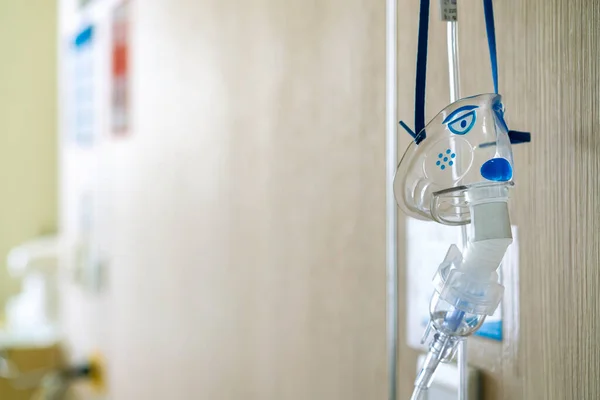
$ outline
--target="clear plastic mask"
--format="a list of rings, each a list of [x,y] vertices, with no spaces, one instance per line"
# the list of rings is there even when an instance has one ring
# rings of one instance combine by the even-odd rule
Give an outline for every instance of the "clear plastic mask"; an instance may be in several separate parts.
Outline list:
[[[394,182],[394,191],[398,203],[405,213],[418,219],[432,219],[447,225],[462,225],[470,222],[469,200],[466,194],[469,189],[477,187],[513,186],[513,157],[500,94],[485,94],[462,99],[449,105],[427,124],[407,149],[399,165]]]

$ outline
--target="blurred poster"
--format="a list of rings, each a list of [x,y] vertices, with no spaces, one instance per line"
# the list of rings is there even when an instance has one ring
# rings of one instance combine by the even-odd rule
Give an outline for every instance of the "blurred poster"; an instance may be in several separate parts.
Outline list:
[[[94,60],[95,38],[95,29],[93,25],[88,25],[76,33],[73,42],[73,61],[69,79],[70,115],[72,116],[70,120],[71,132],[70,136],[73,141],[79,145],[84,146],[89,146],[93,145],[95,135],[94,114],[95,106],[94,97]]]
[[[86,7],[89,3],[91,3],[92,0],[79,0],[78,3],[79,3],[79,7],[82,8]]]
[[[112,89],[112,103],[111,108],[113,134],[120,136],[128,135],[130,122],[130,106],[129,102],[130,98],[129,87],[130,82],[129,69],[129,1],[124,1],[114,8],[112,19],[112,69],[111,73]]]

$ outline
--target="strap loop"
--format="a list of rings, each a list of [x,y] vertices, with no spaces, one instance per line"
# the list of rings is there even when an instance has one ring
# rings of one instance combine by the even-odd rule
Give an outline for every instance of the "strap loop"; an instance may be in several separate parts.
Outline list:
[[[416,74],[415,107],[415,133],[418,134],[425,126],[425,109],[426,87],[427,54],[428,48],[428,33],[430,0],[421,0],[420,7],[418,35]]]
[[[428,32],[430,8],[430,0],[421,0],[420,4],[418,37],[416,71],[415,100],[414,124],[415,130],[411,130],[406,123],[400,120],[400,125],[412,136],[418,145],[426,136],[424,131],[425,125],[426,74],[427,68]],[[490,58],[493,83],[495,93],[498,93],[498,75],[496,42],[495,27],[492,0],[483,0],[484,13]],[[513,131],[509,131],[509,138],[513,144],[528,142],[530,141],[530,134],[528,133]]]
[[[496,46],[495,27],[493,9],[493,5],[492,0],[483,0],[484,13],[489,52],[490,54],[490,59],[493,83],[494,85],[494,90],[497,95],[498,92],[498,76],[497,57]]]

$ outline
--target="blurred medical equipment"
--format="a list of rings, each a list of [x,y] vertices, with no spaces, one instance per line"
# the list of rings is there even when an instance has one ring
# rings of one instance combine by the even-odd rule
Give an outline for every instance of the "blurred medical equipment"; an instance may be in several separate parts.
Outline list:
[[[508,247],[512,242],[511,226],[508,211],[508,191],[513,185],[514,164],[511,144],[528,142],[531,136],[527,133],[509,130],[504,118],[504,109],[498,87],[495,33],[492,0],[483,0],[484,10],[495,93],[485,94],[459,99],[458,58],[455,21],[449,25],[448,40],[451,92],[451,103],[425,126],[425,107],[426,65],[430,0],[421,0],[418,40],[414,131],[403,121],[399,123],[413,138],[398,167],[394,180],[394,193],[399,206],[408,216],[454,226],[470,226],[464,231],[463,249],[451,245],[434,278],[434,291],[430,305],[430,320],[422,339],[422,343],[429,342],[429,352],[417,377],[412,399],[419,399],[431,385],[439,364],[453,359],[460,344],[480,327],[487,316],[493,314],[501,300],[505,288],[498,282],[497,270]]]

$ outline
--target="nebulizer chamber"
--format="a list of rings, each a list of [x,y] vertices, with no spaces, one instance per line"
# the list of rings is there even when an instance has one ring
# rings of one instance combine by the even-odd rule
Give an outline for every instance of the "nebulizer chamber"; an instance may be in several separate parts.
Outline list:
[[[500,96],[496,94],[485,94],[455,101],[438,114],[415,138],[401,160],[394,183],[394,190],[398,203],[407,214],[416,218],[432,220],[448,225],[469,225],[468,241],[461,251],[455,244],[451,245],[434,278],[434,291],[430,306],[430,321],[422,341],[431,337],[429,353],[415,384],[415,396],[430,385],[437,365],[453,358],[459,342],[476,331],[488,315],[492,315],[500,302],[504,289],[498,281],[497,269],[512,239],[508,207],[508,190],[513,184],[513,162],[511,146]]]

